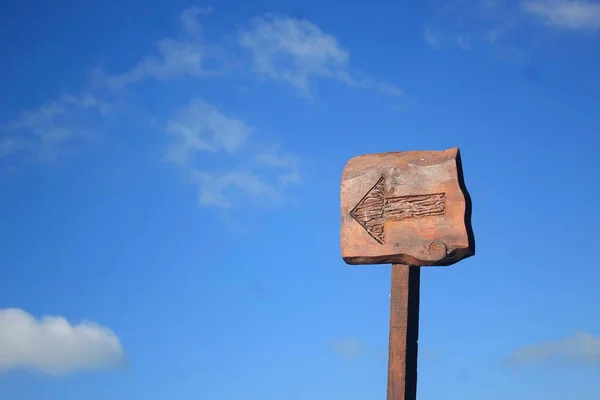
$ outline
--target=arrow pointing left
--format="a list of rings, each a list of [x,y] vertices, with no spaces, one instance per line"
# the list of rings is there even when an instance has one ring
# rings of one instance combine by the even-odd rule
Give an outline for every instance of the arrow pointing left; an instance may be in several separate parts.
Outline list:
[[[445,193],[438,193],[418,195],[394,196],[386,196],[385,189],[385,176],[383,175],[366,194],[350,213],[353,218],[365,229],[368,234],[381,244],[385,244],[385,221],[397,221],[409,218],[418,218],[427,216],[444,215],[445,211]]]

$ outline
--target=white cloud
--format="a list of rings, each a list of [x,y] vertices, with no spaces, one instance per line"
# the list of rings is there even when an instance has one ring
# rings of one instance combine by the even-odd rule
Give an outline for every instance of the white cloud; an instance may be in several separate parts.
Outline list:
[[[329,345],[335,355],[347,361],[355,361],[361,357],[364,353],[364,346],[358,339],[354,338],[344,338],[330,341]]]
[[[426,24],[425,40],[429,46],[436,48],[443,44],[463,51],[492,47],[496,49],[505,47],[503,40],[508,38],[521,18],[519,8],[512,3],[501,0],[473,0],[454,2],[450,5],[442,2],[434,11],[434,18]]]
[[[61,100],[70,105],[77,107],[88,109],[96,109],[102,114],[106,115],[113,111],[113,106],[109,103],[101,100],[91,94],[87,93],[79,98],[70,94],[66,94],[61,96]]]
[[[335,37],[322,31],[319,27],[306,20],[301,20],[274,14],[268,14],[263,17],[254,19],[248,28],[240,31],[239,36],[239,44],[251,52],[254,71],[263,77],[290,84],[305,95],[309,95],[312,81],[318,78],[324,78],[337,80],[350,86],[375,89],[380,90],[388,94],[398,95],[402,92],[392,84],[378,81],[366,75],[351,71],[349,61],[349,52],[341,47]]]
[[[507,364],[513,366],[554,362],[566,362],[582,364],[596,364],[600,365],[600,337],[584,332],[579,332],[575,336],[555,341],[550,341],[524,347],[517,349],[510,355],[506,361]]]
[[[593,30],[600,29],[600,3],[588,1],[558,0],[540,0],[536,1],[527,1],[522,5],[526,11],[539,18],[549,25],[574,30]]]
[[[471,39],[469,34],[458,34],[455,39],[457,44],[460,49],[466,51],[471,50]]]
[[[223,149],[228,153],[234,153],[245,144],[248,137],[253,130],[241,121],[223,114],[213,105],[201,99],[195,99],[168,122],[166,129],[167,133],[174,137],[175,141],[168,150],[167,160],[181,164],[187,162],[190,156],[203,151],[216,152]]]
[[[438,33],[430,26],[426,26],[424,30],[424,38],[427,44],[435,48],[439,47],[440,45],[441,38],[440,38]]]
[[[38,320],[23,310],[11,308],[0,310],[0,370],[6,371],[16,369],[31,369],[54,375],[63,375],[78,370],[103,369],[121,366],[125,358],[123,350],[117,336],[109,329],[90,322],[85,322],[75,325],[70,324],[65,318],[58,316],[45,316]]]
[[[310,94],[311,80],[319,78],[327,78],[337,80],[349,86],[376,90],[388,95],[397,96],[402,93],[400,89],[389,82],[381,81],[359,71],[350,69],[348,51],[342,48],[334,36],[324,33],[320,28],[308,21],[295,19],[274,14],[268,14],[263,17],[252,20],[249,27],[238,32],[238,45],[250,52],[252,56],[253,70],[261,76],[278,81],[289,83],[306,95]],[[182,34],[177,38],[164,38],[156,42],[156,54],[145,57],[128,71],[113,75],[104,75],[98,70],[95,77],[113,89],[120,89],[128,85],[148,79],[162,80],[185,76],[194,78],[221,75],[230,69],[229,61],[235,56],[232,48],[227,51],[217,43],[205,40],[202,30],[202,26],[198,21],[199,16],[212,12],[210,8],[191,7],[180,12],[180,23]]]
[[[102,116],[111,112],[113,108],[110,104],[90,94],[85,94],[81,97],[65,94],[56,99],[43,104],[39,109],[23,111],[17,120],[0,127],[0,159],[12,156],[20,155],[33,158],[39,161],[53,161],[60,157],[70,146],[92,138],[96,132],[96,128],[89,128],[88,120],[98,116]]]
[[[307,21],[274,14],[266,14],[265,16],[253,19],[248,27],[238,30],[238,44],[242,49],[249,50],[252,57],[253,71],[262,77],[290,84],[306,96],[310,96],[310,92],[312,81],[319,78],[333,79],[352,87],[375,90],[389,96],[398,96],[403,93],[396,85],[375,78],[357,70],[350,68],[348,51],[342,48],[335,37],[322,31],[319,27]],[[129,70],[120,74],[108,75],[96,70],[95,79],[107,85],[115,91],[131,84],[149,79],[163,80],[186,76],[194,78],[223,75],[235,65],[245,67],[231,60],[237,57],[233,48],[227,50],[216,42],[206,41],[202,31],[202,26],[198,21],[199,16],[212,12],[211,8],[190,7],[180,13],[180,23],[182,34],[177,38],[164,38],[156,42],[156,54],[145,57]]]
[[[226,114],[214,105],[197,97],[167,122],[165,130],[174,139],[167,151],[166,160],[180,166],[190,177],[190,182],[199,188],[199,203],[204,206],[231,208],[241,203],[242,199],[251,200],[263,206],[278,206],[284,204],[288,199],[284,192],[288,184],[299,182],[298,158],[292,153],[283,151],[279,146],[266,146],[250,140],[255,129],[238,119]],[[207,158],[212,155],[217,159],[219,165],[211,169],[207,168]],[[233,158],[234,166],[222,167],[229,164]]]
[[[326,77],[344,80],[349,80],[348,66],[349,56],[348,52],[340,47],[336,38],[323,32],[320,28],[305,20],[298,20],[282,16],[269,15],[264,18],[258,18],[253,21],[251,29],[240,32],[240,44],[252,52],[254,67],[257,72],[273,79],[286,81],[301,90],[308,92],[310,85],[309,80],[313,77]]]
[[[206,14],[212,12],[212,8],[209,7],[205,8],[195,6],[191,6],[180,13],[180,21],[183,27],[185,33],[193,37],[199,37],[202,31],[202,28],[198,21],[198,17],[203,14]]]
[[[105,76],[104,80],[112,89],[119,89],[127,85],[151,78],[161,80],[183,76],[198,77],[218,75],[223,71],[219,68],[210,68],[205,65],[213,61],[222,62],[225,57],[224,51],[214,44],[206,42],[202,36],[202,28],[198,21],[200,15],[211,12],[210,8],[191,7],[181,12],[180,18],[183,34],[181,38],[165,38],[156,42],[157,54],[146,57],[140,61],[130,70],[121,74]]]
[[[269,146],[258,152],[256,156],[257,165],[269,167],[278,171],[282,171],[278,178],[280,183],[284,184],[289,183],[296,183],[300,181],[299,162],[297,156],[290,152],[285,152],[278,146]]]
[[[575,0],[521,0],[514,2],[491,0],[475,0],[455,2],[452,7],[445,6],[437,8],[434,20],[427,24],[425,30],[425,41],[432,47],[437,47],[442,43],[454,44],[460,49],[488,48],[506,60],[525,62],[528,48],[536,45],[535,38],[539,38],[539,25],[532,22],[542,21],[545,26],[576,31],[595,31],[600,29],[600,5],[597,1]],[[442,36],[439,32],[447,32]],[[519,53],[517,57],[512,55]]]
[[[223,173],[212,173],[197,171],[193,173],[192,178],[194,183],[198,184],[199,190],[199,201],[201,205],[208,206],[213,206],[223,208],[232,208],[235,204],[233,198],[240,193],[245,197],[263,206],[270,207],[282,205],[286,200],[281,188],[274,183],[270,182],[256,172],[251,170],[243,169],[241,170],[233,170]]]

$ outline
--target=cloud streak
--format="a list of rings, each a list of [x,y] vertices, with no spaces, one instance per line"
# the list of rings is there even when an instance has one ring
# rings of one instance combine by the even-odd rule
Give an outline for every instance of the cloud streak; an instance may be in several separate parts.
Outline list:
[[[2,126],[0,130],[0,159],[15,156],[30,157],[37,161],[55,161],[76,144],[93,138],[97,131],[97,118],[105,116],[113,111],[112,105],[91,94],[76,96],[69,94],[65,94],[54,100],[45,103],[38,109],[23,111],[18,119]]]
[[[0,310],[0,371],[6,371],[19,369],[34,370],[53,375],[63,375],[82,370],[107,369],[121,366],[125,360],[125,356],[118,338],[111,330],[91,322],[84,322],[74,325],[68,322],[65,318],[58,316],[47,316],[37,319],[23,310],[11,308]]]
[[[535,364],[562,363],[569,363],[587,365],[600,365],[600,337],[584,332],[580,332],[573,336],[561,340],[544,342],[534,345],[526,346],[515,350],[505,361],[506,364],[513,367],[518,367]]]
[[[341,339],[331,340],[329,343],[330,348],[336,356],[346,361],[356,361],[361,358],[364,354],[364,347],[361,341],[355,338],[345,338]]]
[[[227,114],[214,105],[201,98],[195,98],[167,122],[165,131],[173,140],[165,155],[166,160],[181,167],[189,177],[192,184],[197,186],[199,203],[204,206],[223,208],[231,208],[240,204],[240,196],[263,206],[280,206],[288,201],[285,191],[290,184],[300,182],[298,160],[294,154],[283,151],[279,146],[265,146],[253,139],[255,129],[239,119]],[[229,162],[233,161],[234,167],[225,167]],[[216,166],[208,168],[211,163]]]
[[[426,43],[430,46],[434,48],[438,48],[440,45],[440,38],[438,33],[430,26],[426,26],[424,30],[424,39]]]
[[[476,1],[456,2],[450,7],[446,6],[436,8],[434,20],[425,25],[424,40],[431,48],[438,49],[444,45],[462,50],[479,49],[491,49],[494,53],[507,60],[521,62],[526,59],[527,49],[535,44],[532,38],[551,31],[597,31],[600,27],[600,4],[592,1],[578,0],[527,0],[516,2],[509,2],[493,0],[474,0]]]
[[[214,153],[222,150],[230,154],[234,153],[245,144],[252,131],[250,127],[238,119],[225,115],[213,105],[200,98],[196,98],[167,123],[166,132],[175,139],[167,154],[167,160],[180,164],[186,163],[190,157],[197,153],[205,151]]]
[[[341,47],[337,39],[309,21],[292,18],[276,14],[269,14],[253,19],[244,27],[238,30],[236,47],[226,51],[225,47],[213,41],[207,41],[204,37],[199,18],[213,11],[209,8],[191,7],[180,12],[180,25],[182,33],[179,38],[167,37],[156,42],[156,53],[143,58],[128,71],[118,74],[108,75],[100,73],[102,81],[111,89],[118,90],[135,83],[149,79],[164,80],[184,76],[196,78],[224,75],[231,70],[229,60],[237,58],[239,49],[250,52],[252,69],[258,76],[275,81],[290,84],[305,96],[310,96],[311,87],[316,79],[329,79],[338,81],[350,87],[375,90],[383,94],[393,96],[401,95],[402,91],[392,83],[379,80],[363,72],[351,68],[349,60],[350,56],[348,51]]]
[[[0,128],[0,159],[25,154],[39,160],[54,160],[61,157],[77,144],[97,136],[98,122],[92,119],[110,114],[114,107],[101,99],[97,93],[117,101],[127,94],[125,89],[132,91],[152,81],[164,84],[173,79],[188,80],[230,76],[237,84],[239,79],[260,79],[290,86],[303,96],[311,98],[314,84],[319,80],[335,81],[349,88],[371,90],[387,96],[400,96],[403,92],[395,85],[363,72],[351,65],[349,51],[341,46],[337,38],[309,21],[275,14],[268,14],[255,18],[238,28],[224,42],[206,39],[201,18],[212,12],[211,8],[189,7],[179,14],[179,32],[156,41],[154,51],[141,57],[127,69],[112,72],[94,71],[92,91],[81,96],[66,95],[45,104],[37,110],[24,112],[18,120]],[[230,208],[249,201],[266,206],[277,206],[288,203],[291,199],[287,193],[290,186],[302,182],[299,157],[282,146],[262,141],[256,128],[202,96],[193,93],[188,104],[172,113],[159,123],[170,140],[163,159],[182,170],[191,184],[197,186],[199,203],[204,206]],[[180,107],[165,100],[162,109]],[[252,71],[247,74],[234,72]]]
[[[253,69],[258,75],[276,81],[290,84],[306,96],[310,96],[312,82],[317,79],[330,79],[338,81],[349,86],[376,90],[391,95],[398,95],[402,93],[400,89],[389,83],[379,81],[370,76],[351,69],[349,52],[340,46],[337,38],[323,31],[311,22],[275,14],[268,14],[262,17],[255,18],[250,25],[239,32],[239,44],[250,52],[252,60]]]
[[[212,12],[210,8],[191,7],[180,12],[180,22],[182,33],[181,38],[163,38],[156,43],[156,54],[150,55],[142,59],[130,70],[120,74],[104,76],[104,82],[113,90],[121,89],[129,85],[149,79],[164,80],[184,76],[196,78],[220,75],[224,70],[220,67],[207,67],[208,63],[224,64],[226,57],[224,50],[215,44],[205,41],[202,34],[202,27],[197,18]]]
[[[538,18],[550,26],[573,30],[596,30],[600,29],[600,4],[596,2],[584,1],[562,0],[539,0],[537,1],[527,1],[522,5],[525,11]]]

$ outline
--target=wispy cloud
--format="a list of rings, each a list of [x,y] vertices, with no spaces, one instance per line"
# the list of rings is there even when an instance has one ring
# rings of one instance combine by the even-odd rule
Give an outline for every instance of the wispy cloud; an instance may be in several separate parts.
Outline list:
[[[64,375],[78,370],[105,369],[121,366],[126,359],[118,337],[109,329],[91,322],[84,322],[74,325],[68,322],[65,318],[58,316],[47,316],[37,319],[21,309],[0,309],[0,370],[5,371],[19,369],[34,370],[53,375]]]
[[[469,34],[460,34],[455,37],[455,39],[457,44],[460,49],[465,51],[470,50],[471,50],[471,38]]]
[[[199,189],[199,201],[201,205],[208,206],[213,206],[221,208],[229,208],[240,205],[244,202],[250,200],[259,205],[267,207],[280,206],[286,202],[286,198],[281,187],[266,179],[254,170],[246,169],[235,169],[223,173],[195,171],[192,175],[192,182],[198,185]]]
[[[278,176],[278,180],[281,184],[294,183],[298,183],[300,180],[300,173],[298,159],[295,154],[282,150],[281,146],[275,145],[271,145],[260,149],[257,153],[255,158],[258,165],[267,167],[275,171],[279,172]]]
[[[424,39],[428,45],[435,48],[439,47],[441,43],[440,44],[441,39],[438,33],[430,26],[426,26],[424,30]]]
[[[431,26],[426,26],[424,30],[424,40],[432,49],[440,49],[445,46],[456,47],[461,50],[466,51],[472,50],[472,46],[473,38],[471,33],[463,33],[450,35],[446,35]]]
[[[534,345],[526,346],[515,350],[505,361],[508,366],[518,367],[532,364],[563,363],[572,363],[590,365],[600,365],[600,337],[584,332],[580,332],[573,336],[561,340],[544,342]]]
[[[343,339],[330,340],[329,345],[334,354],[339,357],[346,361],[356,361],[364,355],[364,346],[361,341],[355,338],[341,338]]]
[[[440,49],[442,45],[462,50],[479,49],[490,49],[503,59],[522,62],[526,59],[527,50],[536,44],[531,38],[545,34],[546,28],[577,31],[597,31],[600,27],[600,3],[582,0],[529,0],[514,2],[498,0],[471,0],[467,1],[456,1],[450,6],[444,5],[435,9],[433,20],[426,23],[424,39],[431,48]],[[542,30],[539,21],[544,22]]]
[[[186,76],[198,78],[219,75],[224,71],[219,65],[225,63],[226,55],[224,50],[217,45],[204,39],[201,24],[197,21],[200,16],[212,12],[210,8],[191,7],[181,12],[180,17],[180,22],[182,33],[179,38],[166,38],[159,40],[156,44],[156,54],[145,57],[128,71],[119,74],[103,76],[104,81],[113,89],[120,89],[127,85],[149,79],[163,80],[177,77]],[[215,64],[218,66],[208,67]]]
[[[442,47],[453,48],[461,50],[469,50],[492,46],[503,46],[502,41],[515,26],[516,21],[520,18],[520,9],[513,4],[500,0],[470,0],[466,1],[456,1],[450,4],[444,3],[434,9],[434,18],[426,24],[425,42],[433,48],[438,49]]]
[[[558,0],[540,0],[536,1],[526,1],[523,5],[524,9],[529,13],[537,17],[549,25],[552,26],[574,30],[595,30],[600,29],[600,3],[588,1]]]
[[[156,53],[145,57],[128,71],[112,75],[97,71],[97,78],[113,89],[120,89],[128,85],[148,79],[164,80],[184,76],[196,78],[223,75],[231,70],[230,60],[237,59],[239,50],[246,50],[250,52],[253,71],[262,77],[290,84],[303,94],[309,97],[312,82],[316,79],[323,78],[336,80],[351,87],[376,90],[385,95],[398,96],[403,92],[395,85],[350,67],[349,52],[341,47],[337,39],[309,21],[296,19],[281,15],[269,14],[254,19],[246,26],[238,31],[237,47],[226,49],[215,41],[206,40],[198,18],[211,12],[210,8],[191,7],[181,12],[180,17],[181,34],[178,38],[169,37],[159,40],[156,44]],[[236,66],[246,68],[245,64]]]
[[[352,87],[359,87],[379,90],[388,94],[397,95],[401,94],[401,90],[392,84],[379,81],[370,76],[351,69],[349,52],[341,47],[337,39],[309,21],[297,19],[275,14],[268,14],[263,17],[254,19],[248,27],[239,31],[239,44],[251,52],[253,67],[255,72],[262,76],[276,81],[288,83],[305,95],[310,95],[312,81],[316,79],[333,79]]]
[[[12,156],[21,156],[30,157],[38,161],[54,161],[58,159],[74,145],[93,138],[98,129],[97,118],[109,114],[113,109],[112,105],[90,94],[79,96],[65,94],[54,100],[45,103],[38,109],[23,111],[18,119],[5,125],[0,128],[0,159]]]
[[[167,159],[180,164],[187,162],[191,156],[204,151],[213,152],[224,151],[231,154],[236,152],[239,148],[246,144],[248,137],[252,133],[252,128],[236,118],[225,115],[213,105],[201,99],[196,98],[167,123],[166,132],[174,138],[174,142],[168,150]]]
[[[278,206],[289,200],[284,191],[288,185],[299,181],[298,159],[293,153],[283,151],[279,146],[265,146],[253,137],[255,129],[239,119],[228,115],[212,104],[203,99],[195,98],[166,124],[166,131],[173,139],[166,155],[166,160],[182,167],[190,177],[190,182],[198,186],[200,205],[226,208],[231,208],[247,200],[253,201],[262,206]],[[217,159],[208,160],[211,154]]]
[[[235,79],[263,79],[286,83],[306,96],[312,96],[311,89],[317,80],[329,79],[351,88],[368,89],[396,98],[403,93],[396,85],[363,72],[351,65],[349,51],[341,46],[337,38],[309,21],[270,13],[254,19],[234,31],[233,41],[207,40],[201,20],[213,11],[209,8],[189,7],[179,14],[179,33],[158,40],[152,54],[142,54],[137,62],[122,71],[95,71],[93,90],[82,96],[66,95],[46,103],[40,109],[24,112],[19,119],[0,128],[0,159],[19,154],[33,155],[37,159],[49,160],[57,158],[73,145],[95,136],[101,119],[91,123],[91,116],[102,117],[112,111],[113,107],[99,96],[119,99],[121,89],[135,90],[146,81],[162,83],[171,79],[194,79],[218,76],[223,77],[234,71],[233,67],[254,71],[249,74],[236,74]],[[184,171],[190,183],[197,186],[199,203],[205,206],[228,208],[252,202],[267,206],[286,204],[291,200],[288,191],[290,186],[301,182],[299,157],[279,144],[262,139],[258,129],[208,100],[206,94],[190,93],[190,102],[169,118],[157,121],[171,139],[163,159]],[[178,107],[165,100],[165,107]],[[143,108],[143,104],[131,106]]]

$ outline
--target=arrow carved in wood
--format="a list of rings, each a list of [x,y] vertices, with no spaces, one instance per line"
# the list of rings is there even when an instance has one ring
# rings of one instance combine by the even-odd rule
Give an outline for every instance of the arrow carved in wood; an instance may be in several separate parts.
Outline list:
[[[444,215],[445,209],[445,193],[439,193],[419,195],[393,196],[386,196],[385,189],[385,177],[383,174],[376,184],[372,187],[358,204],[354,208],[350,213],[353,218],[365,229],[368,234],[381,244],[385,244],[385,223],[388,221],[398,221],[410,218],[418,218],[428,216]]]

